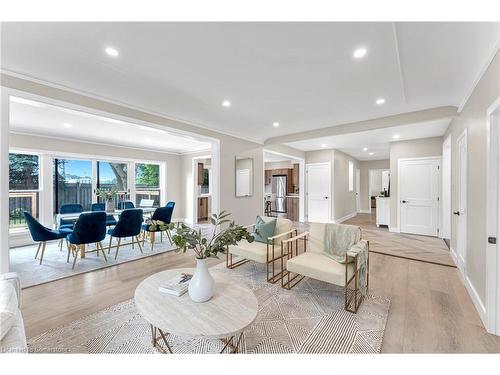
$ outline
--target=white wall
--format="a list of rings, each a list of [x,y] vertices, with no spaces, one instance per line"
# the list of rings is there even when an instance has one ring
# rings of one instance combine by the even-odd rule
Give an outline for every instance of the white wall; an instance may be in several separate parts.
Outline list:
[[[335,150],[334,155],[334,220],[337,221],[351,215],[356,214],[357,210],[356,203],[356,193],[355,189],[356,185],[356,169],[359,168],[359,161],[356,159],[338,150]],[[350,160],[354,166],[353,171],[354,175],[353,180],[354,182],[352,191],[349,191],[349,164]]]
[[[442,137],[435,137],[431,138],[427,138],[407,141],[392,142],[390,146],[390,164],[391,180],[390,184],[391,192],[390,202],[391,206],[390,219],[390,228],[396,228],[398,224],[397,212],[398,202],[398,160],[405,158],[413,158],[422,157],[441,156],[443,139]]]
[[[445,135],[451,135],[452,158],[451,162],[452,172],[452,197],[451,210],[457,210],[457,187],[458,183],[457,162],[457,148],[456,141],[465,128],[468,133],[468,175],[467,180],[468,198],[466,266],[466,282],[470,282],[470,286],[473,290],[472,296],[475,303],[484,306],[486,302],[486,200],[487,193],[486,184],[487,172],[486,168],[487,132],[487,124],[486,111],[500,96],[500,52],[498,52],[470,96],[459,116],[453,119]],[[451,233],[451,249],[457,249],[457,219],[453,215]]]

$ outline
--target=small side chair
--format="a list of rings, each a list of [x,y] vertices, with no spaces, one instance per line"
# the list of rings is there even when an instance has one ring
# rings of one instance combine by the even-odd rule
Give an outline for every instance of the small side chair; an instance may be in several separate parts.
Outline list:
[[[117,205],[117,209],[121,210],[128,209],[132,209],[136,207],[132,201],[119,201]]]
[[[105,212],[105,203],[92,203],[91,207],[91,211],[94,212],[102,211]],[[107,214],[106,222],[106,226],[114,226],[118,223],[112,214]]]
[[[72,231],[72,229],[66,228],[55,230],[50,229],[44,226],[37,221],[31,214],[24,210],[24,217],[31,235],[33,241],[38,242],[38,246],[35,258],[36,260],[41,248],[40,265],[42,263],[47,241],[56,240],[61,240],[67,237]]]
[[[139,240],[138,235],[140,234],[143,220],[143,209],[127,209],[122,212],[116,225],[114,228],[108,230],[107,232],[110,236],[110,239],[108,249],[108,255],[110,251],[113,238],[114,237],[118,239],[117,246],[116,244],[115,260],[117,257],[121,242],[121,239],[127,237],[132,237],[132,247],[134,244],[134,238],[137,243],[142,254],[143,252],[142,247]]]
[[[99,250],[101,250],[106,263],[107,261],[106,255],[101,242],[106,236],[106,212],[91,212],[89,213],[82,213],[75,225],[73,232],[66,237],[70,245],[68,248],[68,257],[67,262],[69,262],[70,253],[73,252],[74,257],[72,269],[74,269],[78,255],[79,251],[82,259],[85,257],[85,246],[83,245],[94,243],[96,244],[96,251],[99,256]]]
[[[172,218],[175,202],[170,202],[164,207],[160,207],[155,210],[152,216],[151,220],[164,222],[166,224],[170,224]],[[158,228],[154,231],[150,229],[150,225],[146,223],[142,224],[142,228],[144,232],[143,237],[143,247],[146,238],[146,234],[149,234],[150,241],[151,245],[151,249],[153,252],[155,240],[155,233],[160,231],[161,240],[162,242],[162,236],[163,232]]]

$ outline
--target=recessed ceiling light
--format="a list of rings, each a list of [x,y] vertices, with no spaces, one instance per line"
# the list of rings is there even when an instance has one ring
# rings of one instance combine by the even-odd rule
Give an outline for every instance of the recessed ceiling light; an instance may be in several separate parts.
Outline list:
[[[400,135],[399,134],[395,134],[395,136],[394,134],[392,138],[395,139],[399,139],[400,137]]]
[[[112,47],[106,47],[105,50],[106,54],[107,54],[112,57],[117,57],[119,54],[118,50]]]
[[[367,152],[365,151],[368,151],[368,149],[369,148],[365,147],[364,146],[363,151]]]
[[[327,146],[327,144],[323,144],[325,143],[321,144],[322,149],[323,148],[326,148]]]
[[[63,126],[67,128],[71,128],[73,125],[69,123],[67,123],[67,122],[62,125],[65,125]]]
[[[279,122],[273,122],[273,127],[279,127],[280,123],[279,125]]]
[[[225,107],[229,107],[231,106],[231,102],[229,100],[225,100],[222,102],[222,106]]]
[[[385,99],[383,98],[379,98],[376,100],[376,104],[379,105],[383,105],[385,103]]]
[[[365,48],[359,48],[355,50],[353,54],[354,58],[359,59],[363,57],[367,54],[367,49]]]
[[[374,152],[370,152],[369,155],[372,156],[374,155]]]
[[[144,141],[150,143],[148,142],[152,142],[152,139],[150,138],[144,138]]]

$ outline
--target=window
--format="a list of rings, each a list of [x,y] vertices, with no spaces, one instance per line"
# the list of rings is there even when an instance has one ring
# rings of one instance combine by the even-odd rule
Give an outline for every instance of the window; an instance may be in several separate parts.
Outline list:
[[[351,193],[354,189],[354,163],[351,161],[349,161],[349,171],[348,169],[349,177],[349,190]]]
[[[87,211],[91,209],[92,197],[92,161],[88,160],[60,159],[55,158],[54,161],[54,209],[53,213],[56,214],[59,212],[61,205],[66,204],[77,203],[82,205],[84,210]]]
[[[160,166],[157,164],[153,164],[137,163],[135,173],[136,206],[139,206],[143,199],[149,200],[153,200],[153,206],[156,207],[160,206]]]
[[[127,180],[128,176],[128,164],[126,163],[113,162],[101,161],[97,161],[97,188],[107,190],[116,190],[117,192],[115,203],[129,199],[129,193]]]
[[[39,219],[39,155],[16,153],[9,153],[9,230],[25,229],[27,227],[24,218],[23,212],[27,211],[31,213],[33,217]]]

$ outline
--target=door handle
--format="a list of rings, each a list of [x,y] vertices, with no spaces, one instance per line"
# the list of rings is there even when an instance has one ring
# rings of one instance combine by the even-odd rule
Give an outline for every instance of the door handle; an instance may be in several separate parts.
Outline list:
[[[324,199],[328,199],[328,196],[325,196]]]
[[[404,204],[409,203],[408,201],[404,200],[403,200],[400,202]]]
[[[453,214],[457,216],[460,216],[460,211],[454,211]]]

